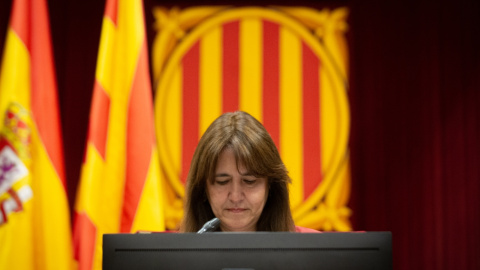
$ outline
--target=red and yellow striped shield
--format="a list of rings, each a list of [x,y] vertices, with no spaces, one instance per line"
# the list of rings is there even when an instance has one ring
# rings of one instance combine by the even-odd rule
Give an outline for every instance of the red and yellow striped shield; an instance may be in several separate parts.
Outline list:
[[[267,8],[253,7],[239,8],[217,7],[199,7],[183,10],[173,9],[169,11],[159,8],[156,12],[158,34],[153,47],[153,63],[156,86],[155,114],[161,166],[165,185],[169,190],[166,227],[172,228],[176,226],[182,214],[181,209],[184,192],[184,184],[192,156],[200,137],[213,120],[225,111],[245,110],[263,123],[275,141],[292,179],[290,190],[291,206],[296,224],[323,230],[350,230],[349,218],[350,212],[346,205],[349,193],[348,158],[349,114],[347,98],[347,53],[345,37],[347,9],[317,11],[307,8]]]

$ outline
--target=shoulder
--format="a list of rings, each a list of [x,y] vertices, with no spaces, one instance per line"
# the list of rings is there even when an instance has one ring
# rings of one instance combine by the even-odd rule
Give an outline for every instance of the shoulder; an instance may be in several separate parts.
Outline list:
[[[295,231],[299,233],[320,233],[320,231],[313,229],[304,227],[296,226],[295,227]]]

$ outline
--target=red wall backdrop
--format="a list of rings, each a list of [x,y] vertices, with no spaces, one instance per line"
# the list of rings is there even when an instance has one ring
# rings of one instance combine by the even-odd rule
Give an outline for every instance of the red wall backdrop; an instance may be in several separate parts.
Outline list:
[[[380,1],[376,4],[366,4],[361,1],[355,1],[352,8],[351,81],[352,135],[351,139],[353,191],[351,205],[354,211],[353,221],[356,229],[393,231],[393,249],[395,269],[480,269],[480,198],[480,1],[400,1],[388,4]]]
[[[351,87],[349,94],[352,120],[351,143],[352,178],[352,194],[350,206],[353,210],[352,221],[356,230],[393,231],[393,257],[395,269],[480,269],[480,18],[480,0],[439,1],[387,1],[375,0],[327,1],[301,0],[294,3],[319,8],[326,6],[349,6],[351,10],[349,40],[351,63],[350,77]],[[64,136],[65,152],[70,201],[73,205],[84,149],[86,132],[104,2],[95,0],[73,1],[49,0]],[[204,2],[145,0],[147,29],[153,24],[152,7],[156,5],[171,6],[175,5],[226,4],[222,1]],[[11,3],[7,0],[0,3],[0,48],[2,52]],[[231,4],[265,4],[288,5],[290,1],[267,1],[227,2]],[[151,29],[147,34],[151,45],[154,33]]]

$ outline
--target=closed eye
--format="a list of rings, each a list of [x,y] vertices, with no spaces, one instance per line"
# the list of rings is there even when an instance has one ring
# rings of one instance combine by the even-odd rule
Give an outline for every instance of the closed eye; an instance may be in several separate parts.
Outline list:
[[[221,185],[225,185],[230,181],[228,180],[220,180],[222,181],[217,180],[216,179],[215,184]]]
[[[246,180],[245,178],[244,182],[249,185],[252,185],[256,183],[256,180]]]
[[[230,181],[230,177],[220,176],[221,177],[216,177],[214,183],[220,185],[225,185]]]
[[[244,177],[243,182],[249,185],[252,185],[256,183],[257,182],[257,178],[255,177],[251,177],[249,178],[245,178]]]

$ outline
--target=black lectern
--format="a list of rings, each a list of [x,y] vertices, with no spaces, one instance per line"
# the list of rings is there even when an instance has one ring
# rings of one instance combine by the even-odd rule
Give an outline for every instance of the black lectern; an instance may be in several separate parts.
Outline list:
[[[392,237],[390,232],[354,232],[342,233],[338,232],[322,233],[278,233],[259,232],[255,233],[208,233],[204,234],[186,233],[119,234],[106,234],[103,238],[103,269],[221,269],[228,270],[239,269],[277,269],[282,270],[289,269],[392,269]]]

